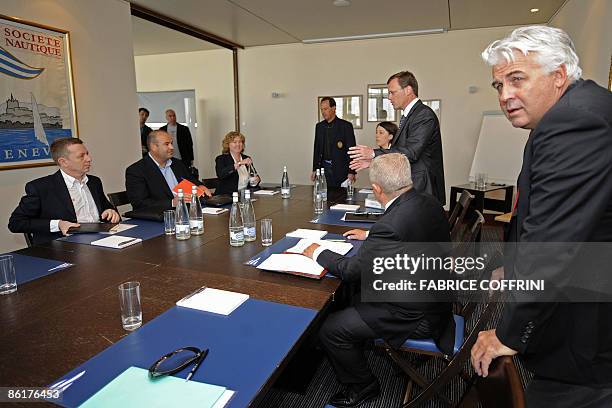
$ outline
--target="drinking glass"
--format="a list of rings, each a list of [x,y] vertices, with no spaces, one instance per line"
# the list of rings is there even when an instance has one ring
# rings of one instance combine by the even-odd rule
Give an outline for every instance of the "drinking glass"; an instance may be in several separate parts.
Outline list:
[[[272,220],[270,219],[262,219],[261,222],[261,238],[262,246],[270,246],[272,243]]]
[[[14,265],[14,259],[12,255],[0,255],[0,295],[9,294],[14,292],[17,290],[17,286],[15,270]]]
[[[174,235],[175,233],[175,211],[173,210],[165,210],[164,213],[164,230],[166,235]]]
[[[142,325],[142,314],[140,298],[140,282],[127,282],[119,285],[119,292],[121,311],[121,317],[123,328],[128,331],[131,331],[136,329]]]

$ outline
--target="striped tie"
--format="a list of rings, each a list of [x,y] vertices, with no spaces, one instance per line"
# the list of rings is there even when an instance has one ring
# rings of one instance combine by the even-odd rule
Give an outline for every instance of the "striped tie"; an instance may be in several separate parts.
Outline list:
[[[398,128],[402,129],[406,122],[407,118],[407,116],[402,115],[400,119],[400,127]]]

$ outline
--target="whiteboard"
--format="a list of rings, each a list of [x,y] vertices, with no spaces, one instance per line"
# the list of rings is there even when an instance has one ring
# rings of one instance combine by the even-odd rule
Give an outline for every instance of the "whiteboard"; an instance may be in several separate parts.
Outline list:
[[[501,111],[483,112],[482,122],[476,149],[470,172],[470,180],[473,181],[475,173],[487,173],[488,181],[492,182],[515,185],[521,168],[524,148],[529,135],[529,130],[513,127]]]

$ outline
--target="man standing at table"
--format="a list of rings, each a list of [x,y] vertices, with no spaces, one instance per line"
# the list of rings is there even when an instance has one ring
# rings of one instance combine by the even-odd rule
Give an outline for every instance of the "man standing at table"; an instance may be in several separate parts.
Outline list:
[[[12,233],[32,233],[34,244],[43,243],[65,235],[70,227],[77,227],[82,223],[88,223],[104,221],[115,223],[120,221],[120,216],[106,197],[104,193],[101,180],[97,176],[87,175],[91,166],[92,160],[87,149],[81,140],[77,138],[61,138],[55,140],[50,147],[51,156],[60,169],[54,174],[28,182],[25,187],[26,195],[22,197],[19,204],[10,216],[8,228]]]
[[[477,373],[486,377],[491,360],[499,356],[519,354],[535,376],[526,389],[527,407],[542,407],[552,404],[556,407],[612,407],[612,303],[596,303],[597,298],[610,297],[610,265],[605,265],[602,271],[582,267],[585,251],[592,242],[612,242],[612,94],[592,81],[581,79],[579,60],[570,37],[562,30],[542,25],[517,28],[508,37],[492,43],[481,55],[492,68],[493,86],[497,92],[501,108],[513,126],[531,130],[524,152],[522,168],[518,180],[518,199],[509,228],[508,241],[516,242],[516,249],[509,253],[507,245],[504,273],[507,279],[542,279],[561,293],[576,283],[587,286],[599,272],[603,278],[590,296],[591,303],[579,303],[565,296],[547,301],[537,298],[525,298],[519,291],[511,291],[496,329],[481,332],[471,352],[472,363]],[[551,243],[572,243],[572,250],[547,250]]]
[[[186,167],[190,168],[193,164],[194,157],[192,137],[189,128],[177,122],[175,110],[167,109],[165,113],[166,114],[167,124],[159,129],[166,132],[171,135],[172,141],[175,148],[174,155],[176,159],[182,160]]]
[[[349,168],[355,170],[360,170],[368,168],[373,158],[380,155],[393,152],[404,154],[411,162],[412,176],[415,189],[432,195],[438,199],[443,206],[446,202],[443,159],[441,137],[439,121],[434,111],[418,98],[418,83],[414,75],[407,71],[401,71],[391,76],[387,81],[388,97],[394,108],[402,111],[399,130],[393,138],[389,149],[374,149],[368,146],[360,145],[350,149],[349,154],[352,160]]]
[[[414,295],[411,301],[395,301],[361,302],[330,315],[324,323],[319,336],[338,379],[345,388],[330,399],[330,403],[336,407],[354,407],[380,394],[380,384],[369,368],[364,354],[365,342],[372,339],[382,338],[394,347],[399,347],[409,338],[433,338],[438,347],[448,354],[452,354],[455,327],[451,304],[434,292],[428,293],[418,299]],[[368,233],[362,230],[350,230],[343,235],[350,239],[365,240],[355,256],[345,257],[312,243],[303,254],[312,258],[331,273],[347,282],[357,282],[376,276],[383,277],[387,275],[373,275],[373,265],[376,258],[387,259],[406,254],[421,253],[422,243],[446,243],[450,241],[448,221],[441,205],[435,198],[413,189],[410,173],[410,163],[404,155],[395,153],[374,158],[370,167],[370,181],[375,197],[385,208],[384,215],[373,225]],[[409,278],[411,273],[407,272],[402,278]]]
[[[150,132],[148,139],[148,154],[140,160],[127,168],[125,175],[126,192],[129,200],[134,210],[139,210],[148,208],[158,210],[174,208],[178,202],[172,191],[179,182],[186,179],[197,185],[203,184],[192,176],[183,162],[173,158],[174,148],[172,137],[165,131],[159,130]],[[204,187],[206,196],[212,195],[208,189]]]
[[[311,174],[311,181],[314,181],[316,169],[325,168],[326,183],[330,187],[339,187],[345,180],[349,179],[354,182],[355,180],[355,171],[349,169],[349,158],[347,154],[349,148],[355,145],[355,137],[353,127],[351,123],[336,116],[336,103],[334,99],[330,97],[322,97],[320,104],[320,108],[324,120],[318,123],[315,128],[315,135],[313,159],[313,171]]]
[[[139,110],[140,133],[141,137],[141,148],[143,156],[148,152],[147,145],[147,138],[148,134],[153,130],[145,124],[150,114],[147,108],[141,107]]]

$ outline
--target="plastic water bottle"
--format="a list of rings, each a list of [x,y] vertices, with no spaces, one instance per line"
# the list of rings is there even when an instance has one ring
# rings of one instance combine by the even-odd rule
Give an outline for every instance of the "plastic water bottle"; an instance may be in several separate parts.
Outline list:
[[[320,182],[320,190],[322,197],[322,199],[325,203],[327,200],[327,185],[324,168],[321,168],[320,171],[321,175]]]
[[[189,221],[190,225],[191,235],[202,235],[204,231],[204,222],[203,218],[202,209],[199,198],[197,195],[197,190],[196,186],[192,186],[192,197],[189,209]]]
[[[229,233],[230,245],[238,247],[244,245],[244,229],[243,222],[240,209],[238,202],[238,193],[234,191],[233,196],[233,201],[230,213],[229,224]]]
[[[281,196],[282,198],[287,199],[291,197],[290,185],[289,180],[288,174],[286,165],[285,167],[284,165],[281,186]]]
[[[175,233],[176,239],[181,240],[185,240],[189,239],[191,235],[190,228],[189,211],[186,204],[184,199],[184,195],[182,189],[178,189],[178,202],[175,211]]]
[[[254,210],[251,200],[250,194],[250,190],[246,189],[245,192],[245,200],[242,207],[243,211],[242,210],[243,220],[244,240],[248,242],[256,240],[256,222]]]
[[[315,178],[313,186],[313,202],[317,202],[316,201],[317,194],[320,194],[320,170],[318,169],[316,169]]]

